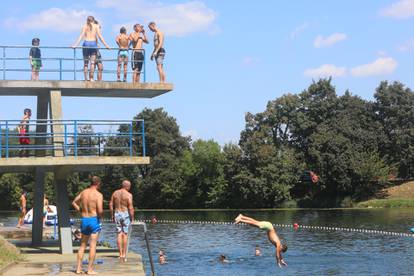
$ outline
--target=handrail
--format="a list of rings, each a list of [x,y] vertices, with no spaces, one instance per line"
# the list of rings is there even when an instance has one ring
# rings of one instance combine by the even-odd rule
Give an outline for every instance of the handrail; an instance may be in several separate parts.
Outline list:
[[[99,156],[103,155],[108,156],[115,156],[124,155],[145,157],[146,153],[144,122],[141,118],[136,120],[31,120],[27,123],[23,123],[19,120],[0,120],[0,158],[36,156],[40,154],[47,156]],[[36,131],[39,126],[43,126],[44,131]],[[62,154],[56,155],[58,151]],[[41,151],[46,151],[46,153],[41,153]]]
[[[40,79],[51,80],[73,80],[84,79],[78,75],[84,72],[83,67],[83,49],[88,47],[44,46],[37,47],[42,50],[42,56],[43,66],[39,71],[41,75]],[[28,79],[28,75],[22,77],[20,73],[31,72],[32,70],[29,64],[29,52],[22,52],[23,48],[27,50],[34,46],[24,45],[0,45],[2,52],[1,62],[2,80],[9,80]],[[101,54],[100,62],[103,64],[102,74],[109,75],[105,80],[114,81],[117,72],[118,60],[118,52],[122,48],[111,48],[95,47]],[[143,60],[134,60],[132,55],[128,57],[128,61],[127,74],[129,75],[133,73],[131,66],[134,62],[142,62],[142,68],[140,72],[143,76],[143,82],[146,82],[146,68],[145,49],[142,50],[144,56]],[[97,75],[99,67],[95,65],[95,71]],[[128,48],[130,54],[135,49]],[[8,61],[12,61],[12,64],[9,65]],[[70,78],[68,73],[73,73]],[[13,73],[12,77],[7,73]],[[123,73],[123,66],[120,71]],[[52,62],[56,66],[51,66]],[[57,75],[52,74],[57,72]],[[54,51],[58,53],[51,53]],[[112,78],[109,76],[112,74]]]

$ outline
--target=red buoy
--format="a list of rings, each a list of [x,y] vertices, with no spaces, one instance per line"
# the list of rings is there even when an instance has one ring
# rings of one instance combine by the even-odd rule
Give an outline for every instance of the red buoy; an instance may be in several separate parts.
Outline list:
[[[299,227],[299,224],[298,223],[294,223],[293,226],[296,231]]]
[[[151,219],[152,224],[156,224],[157,223],[157,219],[154,215]]]

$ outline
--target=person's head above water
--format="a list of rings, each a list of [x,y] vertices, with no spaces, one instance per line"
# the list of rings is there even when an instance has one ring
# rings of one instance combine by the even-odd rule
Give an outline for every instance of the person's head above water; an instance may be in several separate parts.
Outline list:
[[[127,32],[126,28],[123,26],[120,28],[120,33],[122,34],[126,34]]]
[[[100,177],[96,176],[93,176],[91,179],[91,183],[90,185],[91,187],[94,186],[99,188],[101,184],[101,180]]]
[[[127,190],[129,191],[131,187],[131,184],[129,180],[124,180],[122,183],[122,188]]]

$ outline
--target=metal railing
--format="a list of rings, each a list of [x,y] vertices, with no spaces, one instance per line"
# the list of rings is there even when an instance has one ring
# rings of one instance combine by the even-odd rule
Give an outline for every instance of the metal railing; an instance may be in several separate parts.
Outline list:
[[[83,80],[84,66],[83,47],[66,47],[40,46],[42,67],[39,72],[41,80]],[[30,79],[32,69],[30,63],[29,53],[32,46],[0,46],[2,53],[1,52],[0,72],[2,72],[2,80],[17,80]],[[95,75],[99,73],[98,60],[103,66],[102,74],[104,75],[103,80],[108,81],[112,81],[116,80],[118,61],[118,56],[119,48],[95,48],[101,53],[101,58],[96,60],[95,71]],[[144,60],[133,60],[132,49],[128,50],[128,75],[133,73],[131,66],[133,62],[143,62],[141,72],[143,82],[146,82],[146,73],[145,50],[142,50],[144,56]],[[121,76],[123,76],[123,66],[121,66]]]
[[[138,156],[146,157],[145,134],[145,129],[144,120],[134,120],[130,121],[126,120],[31,120],[27,123],[23,123],[19,120],[0,120],[0,158],[40,156]]]

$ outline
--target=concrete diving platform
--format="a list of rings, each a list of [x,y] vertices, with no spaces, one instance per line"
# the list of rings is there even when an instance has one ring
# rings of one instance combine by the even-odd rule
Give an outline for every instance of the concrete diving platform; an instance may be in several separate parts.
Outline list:
[[[60,81],[42,80],[38,81],[22,80],[0,80],[0,96],[38,96],[47,95],[54,90],[61,91],[61,96],[72,97],[105,97],[128,98],[153,98],[173,90],[173,84],[169,83],[134,83],[120,82],[98,81]]]
[[[90,170],[101,167],[112,165],[129,166],[146,165],[150,164],[150,157],[134,156],[104,156],[100,157],[96,156],[80,156],[76,157],[70,156],[64,157],[24,157],[4,158],[0,158],[0,172],[21,172],[32,171],[36,168],[41,167],[47,171],[53,171],[55,166],[64,166],[76,171]]]

